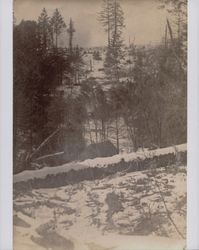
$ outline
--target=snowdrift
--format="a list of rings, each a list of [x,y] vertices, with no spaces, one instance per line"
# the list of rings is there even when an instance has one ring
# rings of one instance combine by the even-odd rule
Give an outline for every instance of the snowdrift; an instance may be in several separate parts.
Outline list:
[[[18,174],[14,175],[14,188],[26,189],[29,188],[40,188],[57,187],[69,184],[77,183],[84,180],[88,180],[101,179],[107,176],[115,173],[124,171],[129,172],[144,170],[151,167],[164,167],[173,164],[177,162],[185,164],[187,159],[186,154],[187,151],[186,144],[184,144],[173,147],[164,148],[151,151],[144,151],[136,153],[125,154],[121,154],[110,157],[102,158],[89,159],[82,162],[75,162],[52,168],[48,167],[38,170],[32,170],[24,171]]]

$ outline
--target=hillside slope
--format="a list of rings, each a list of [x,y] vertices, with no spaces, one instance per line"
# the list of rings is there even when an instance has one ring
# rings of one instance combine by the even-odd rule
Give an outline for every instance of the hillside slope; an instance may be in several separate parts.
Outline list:
[[[100,179],[86,180],[75,183],[53,188],[42,188],[22,190],[14,190],[14,240],[15,250],[47,249],[58,250],[106,250],[110,249],[115,250],[155,250],[179,250],[183,249],[186,243],[184,238],[186,234],[186,166],[176,163],[169,166],[156,168],[151,168],[140,171],[129,172],[125,171],[115,173]]]

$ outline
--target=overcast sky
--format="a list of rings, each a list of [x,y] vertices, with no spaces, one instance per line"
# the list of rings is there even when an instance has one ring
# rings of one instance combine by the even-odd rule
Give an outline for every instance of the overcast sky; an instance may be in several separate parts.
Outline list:
[[[14,9],[15,17],[18,24],[22,19],[27,20],[36,20],[41,12],[42,8],[46,7],[47,13],[51,16],[55,8],[58,8],[66,23],[68,25],[70,17],[73,19],[76,31],[74,43],[84,47],[98,46],[102,46],[106,44],[106,35],[97,18],[97,14],[101,9],[102,0],[15,0]],[[165,23],[167,14],[165,10],[158,9],[158,0],[121,0],[121,5],[124,12],[125,22],[126,27],[123,32],[124,42],[128,44],[129,39],[140,45],[152,43],[151,44],[159,42],[164,32]]]

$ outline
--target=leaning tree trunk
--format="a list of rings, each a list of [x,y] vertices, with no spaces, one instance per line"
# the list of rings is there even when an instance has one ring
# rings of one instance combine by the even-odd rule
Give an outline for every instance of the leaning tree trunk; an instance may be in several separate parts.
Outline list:
[[[119,149],[120,151],[119,144],[119,130],[118,121],[118,117],[116,117],[116,140],[117,148],[117,152],[119,155]]]
[[[29,155],[28,160],[29,160],[31,161],[39,152],[44,146],[48,144],[51,138],[52,138],[60,131],[61,127],[58,128],[45,139],[34,151],[33,153]]]

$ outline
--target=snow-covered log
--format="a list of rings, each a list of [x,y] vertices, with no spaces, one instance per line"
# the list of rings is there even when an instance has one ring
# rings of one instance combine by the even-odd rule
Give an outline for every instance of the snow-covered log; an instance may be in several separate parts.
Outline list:
[[[186,164],[187,155],[186,152],[186,144],[177,146],[161,149],[150,151],[120,155],[116,155],[112,157],[98,158],[81,162],[74,162],[70,163],[60,166],[52,168],[48,167],[38,170],[32,170],[24,171],[18,174],[14,175],[14,183],[15,187],[22,187],[22,186],[31,188],[50,187],[56,187],[79,182],[85,180],[91,180],[104,178],[106,176],[120,172],[129,172],[140,171],[151,168],[167,167],[176,164]]]

